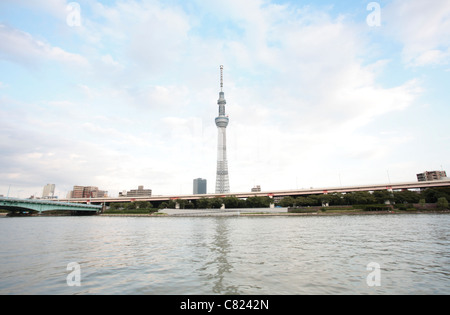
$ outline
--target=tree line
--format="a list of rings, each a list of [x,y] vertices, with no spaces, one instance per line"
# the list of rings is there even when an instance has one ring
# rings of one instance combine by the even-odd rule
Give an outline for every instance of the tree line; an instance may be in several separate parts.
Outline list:
[[[325,204],[332,206],[384,204],[388,200],[392,203],[400,204],[439,203],[441,207],[448,208],[448,202],[450,199],[450,187],[442,188],[431,188],[421,191],[412,191],[408,190],[391,192],[386,190],[381,191],[367,192],[336,193],[304,196],[288,196],[276,201],[274,205],[284,207],[306,207],[321,206]],[[197,200],[184,200],[180,199],[167,201],[154,205],[147,201],[140,201],[124,203],[111,203],[109,211],[128,211],[132,212],[149,211],[154,211],[167,208],[174,209],[178,205],[180,209],[219,209],[224,205],[226,209],[241,208],[268,208],[275,200],[267,196],[255,196],[245,199],[241,199],[234,196],[224,197],[211,198],[203,197]]]
[[[177,202],[180,209],[220,209],[224,205],[226,209],[241,208],[268,208],[273,201],[273,199],[269,197],[262,197],[256,196],[250,197],[246,199],[241,199],[234,196],[228,196],[230,197],[225,197],[209,198],[203,197],[197,200],[184,200],[180,199],[175,201],[173,200],[166,202],[161,203],[159,207],[160,209],[169,208],[175,208]]]
[[[339,193],[326,194],[294,197],[286,197],[279,201],[278,204],[283,207],[294,207],[321,206],[326,203],[330,206],[357,205],[379,204],[383,204],[387,201],[397,204],[438,203],[438,201],[443,202],[450,200],[450,188],[431,188],[421,191],[412,191],[408,190],[402,191],[395,191],[393,192],[386,190],[370,192],[361,192]]]

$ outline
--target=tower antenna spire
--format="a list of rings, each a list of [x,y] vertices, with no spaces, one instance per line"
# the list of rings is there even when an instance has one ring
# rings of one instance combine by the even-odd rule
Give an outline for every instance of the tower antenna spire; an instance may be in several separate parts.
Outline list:
[[[223,92],[223,65],[221,65],[220,68],[220,82],[221,92]]]
[[[226,101],[224,97],[223,86],[223,64],[220,67],[220,83],[221,91],[219,94],[219,98],[218,102],[219,108],[219,116],[215,118],[215,122],[218,129],[218,145],[217,162],[216,185],[216,193],[221,194],[225,194],[230,192],[229,181],[228,167],[226,143],[226,129],[229,123],[229,119],[225,112]]]

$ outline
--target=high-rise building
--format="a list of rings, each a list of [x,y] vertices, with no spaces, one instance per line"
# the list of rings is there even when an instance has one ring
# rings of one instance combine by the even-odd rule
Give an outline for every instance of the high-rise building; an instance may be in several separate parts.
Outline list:
[[[55,189],[55,184],[46,184],[43,189],[42,198],[52,198],[54,197]]]
[[[219,98],[218,102],[219,108],[219,116],[215,120],[216,125],[218,128],[218,146],[217,163],[216,184],[215,193],[230,193],[228,166],[227,156],[226,141],[226,129],[229,123],[229,119],[225,112],[225,107],[226,101],[224,97],[223,86],[223,67],[221,64],[220,69],[220,86],[221,90],[219,94]]]
[[[425,181],[429,181],[440,180],[446,178],[447,176],[445,171],[426,171],[424,172],[416,175],[419,182]]]
[[[198,194],[207,194],[207,181],[206,179],[198,178],[193,180],[193,194],[197,195]]]

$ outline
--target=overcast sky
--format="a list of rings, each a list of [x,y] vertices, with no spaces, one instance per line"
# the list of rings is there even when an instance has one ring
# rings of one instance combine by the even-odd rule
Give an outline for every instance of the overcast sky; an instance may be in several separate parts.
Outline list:
[[[121,191],[143,185],[157,195],[192,193],[192,179],[200,177],[208,179],[208,192],[214,193],[218,131],[213,119],[218,115],[219,67],[224,64],[224,89],[230,121],[227,132],[231,192],[249,191],[254,185],[261,185],[263,190],[273,190],[411,181],[416,181],[416,174],[426,170],[450,170],[450,0],[397,0],[377,1],[381,10],[365,1],[174,0],[110,1],[88,0],[0,0],[0,194],[18,197],[40,196],[45,183],[56,184],[56,194],[63,197],[76,185],[97,186],[115,196]]]

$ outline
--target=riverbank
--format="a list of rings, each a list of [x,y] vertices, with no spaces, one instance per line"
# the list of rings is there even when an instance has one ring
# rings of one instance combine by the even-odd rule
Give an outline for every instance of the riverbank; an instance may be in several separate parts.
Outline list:
[[[226,212],[214,211],[206,211],[194,213],[183,210],[177,210],[170,213],[137,214],[101,214],[98,216],[109,217],[188,217],[211,216],[262,216],[260,217],[269,216],[294,216],[292,217],[301,216],[341,216],[364,215],[387,215],[420,214],[450,214],[450,210],[444,210],[422,211],[418,210],[414,211],[403,211],[399,210],[387,211],[361,211],[357,210],[341,211],[329,211],[321,212],[323,211],[304,213],[272,212],[245,212],[246,208],[239,211],[230,211]]]
[[[226,213],[217,211],[213,212],[211,211],[200,213],[194,213],[183,210],[175,210],[178,212],[166,213],[137,214],[127,213],[104,213],[95,216],[106,217],[188,217],[211,216],[258,216],[262,217],[267,216],[342,216],[363,215],[387,215],[420,214],[450,214],[450,210],[429,210],[403,211],[399,210],[389,211],[362,211],[358,210],[338,211],[334,210],[322,212],[322,211],[305,213],[271,212],[245,212],[249,209],[242,209],[242,211],[230,211]],[[7,217],[9,213],[0,213],[0,217]]]

